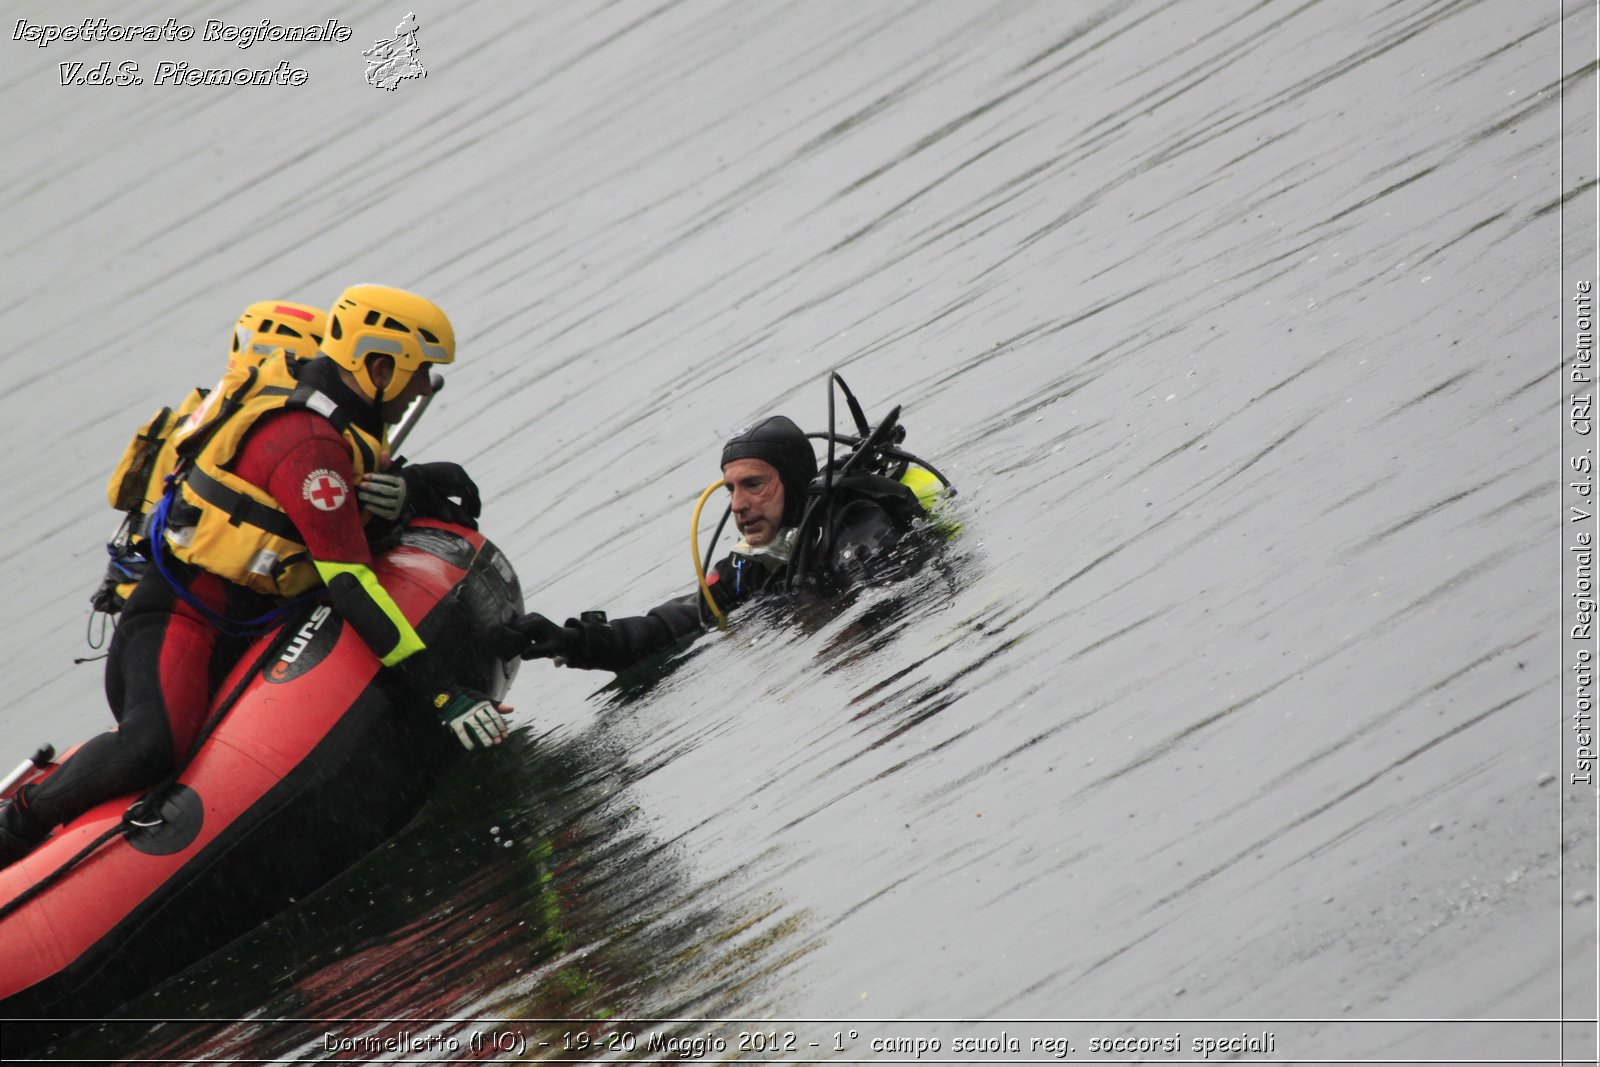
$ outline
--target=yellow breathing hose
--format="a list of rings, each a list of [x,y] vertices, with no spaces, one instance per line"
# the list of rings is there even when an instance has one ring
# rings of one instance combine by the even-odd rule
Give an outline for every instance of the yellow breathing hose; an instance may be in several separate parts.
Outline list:
[[[700,590],[706,604],[720,629],[726,630],[726,616],[717,605],[711,592],[701,560],[701,555],[698,545],[698,526],[701,513],[706,502],[716,491],[724,486],[724,481],[720,479],[708,486],[699,499],[694,510],[691,528],[691,544],[694,566]]]

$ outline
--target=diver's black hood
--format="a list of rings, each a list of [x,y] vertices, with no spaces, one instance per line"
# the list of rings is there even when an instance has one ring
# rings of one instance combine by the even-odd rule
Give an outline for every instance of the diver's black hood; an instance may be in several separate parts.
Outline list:
[[[747,458],[760,459],[770,464],[777,470],[785,491],[785,507],[783,521],[787,526],[798,522],[804,507],[808,487],[819,471],[812,445],[803,432],[793,421],[782,415],[774,415],[761,420],[735,434],[724,446],[720,464],[725,466],[733,460]]]

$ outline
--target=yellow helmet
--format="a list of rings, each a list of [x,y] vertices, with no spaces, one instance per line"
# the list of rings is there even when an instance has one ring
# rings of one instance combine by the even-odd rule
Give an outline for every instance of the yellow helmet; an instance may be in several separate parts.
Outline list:
[[[267,300],[251,304],[240,317],[234,330],[228,369],[232,372],[236,367],[259,365],[264,358],[277,348],[284,348],[291,357],[302,360],[314,359],[323,340],[327,324],[327,313],[315,307],[287,301]]]
[[[376,354],[393,357],[395,368],[393,379],[383,392],[392,397],[407,388],[413,374],[426,363],[453,363],[455,343],[452,325],[443,311],[428,299],[400,289],[378,285],[356,285],[343,292],[330,312],[328,330],[320,351],[354,375],[364,394],[376,400],[380,392],[370,376],[366,357]]]

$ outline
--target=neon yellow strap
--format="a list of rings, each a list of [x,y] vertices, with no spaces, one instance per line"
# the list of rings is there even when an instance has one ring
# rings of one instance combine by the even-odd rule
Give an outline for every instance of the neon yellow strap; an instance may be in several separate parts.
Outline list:
[[[348,574],[355,577],[369,597],[390,621],[400,634],[395,646],[379,658],[383,666],[392,667],[427,647],[392,598],[379,582],[377,576],[368,565],[316,561],[315,566],[324,583],[329,585],[334,578],[342,574]]]

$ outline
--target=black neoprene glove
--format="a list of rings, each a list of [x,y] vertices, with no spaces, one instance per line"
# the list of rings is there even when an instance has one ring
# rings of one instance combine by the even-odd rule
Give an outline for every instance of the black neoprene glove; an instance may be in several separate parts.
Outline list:
[[[481,500],[477,486],[460,465],[448,461],[407,465],[399,471],[406,485],[406,502],[412,514],[419,517],[434,518],[476,530],[478,517],[481,513]]]
[[[558,664],[587,669],[602,668],[616,647],[616,637],[603,612],[589,611],[560,625],[537,613],[526,614],[506,624],[508,651],[518,653],[522,659],[553,658]]]

